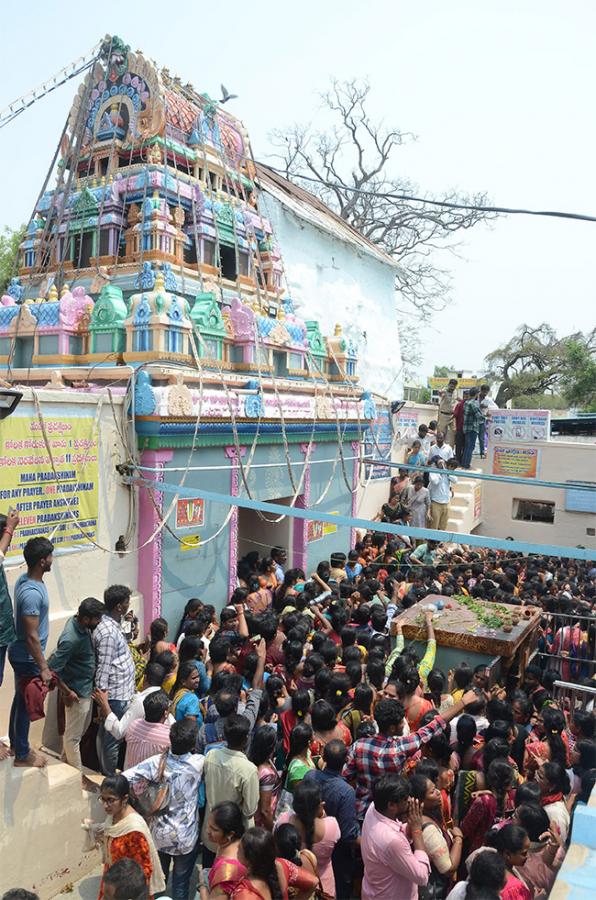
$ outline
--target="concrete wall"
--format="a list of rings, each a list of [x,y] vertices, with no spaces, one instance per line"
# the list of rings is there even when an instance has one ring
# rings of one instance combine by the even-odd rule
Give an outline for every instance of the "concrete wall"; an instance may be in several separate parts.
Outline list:
[[[374,478],[367,482],[366,488],[360,487],[358,492],[357,515],[362,518],[371,519],[378,513],[382,504],[389,498],[389,487],[391,476],[398,473],[396,469],[387,469],[387,476],[383,478]],[[407,401],[401,412],[410,416],[415,416],[417,424],[427,424],[437,417],[437,407],[433,405],[418,404]],[[402,439],[393,441],[392,462],[403,462],[405,458],[405,449],[410,444],[415,429],[409,429]],[[394,429],[399,428],[399,413],[394,419]]]
[[[579,544],[596,550],[596,538],[586,530],[596,528],[596,517],[593,513],[569,511],[565,510],[565,492],[561,489],[532,487],[532,479],[528,479],[526,484],[512,484],[483,481],[483,522],[479,532],[487,536],[510,537],[534,543],[547,543],[574,546]],[[596,481],[596,445],[557,441],[546,441],[518,446],[538,448],[540,455],[537,477],[542,480],[563,482],[570,479],[577,480]],[[518,521],[513,518],[513,502],[515,498],[555,502],[554,524]],[[491,471],[490,452],[486,467],[487,472]]]
[[[67,619],[73,614],[81,600],[88,596],[101,596],[105,587],[114,583],[124,583],[137,590],[137,564],[135,552],[123,557],[94,548],[89,550],[56,550],[52,571],[45,578],[50,598],[50,633],[47,652],[52,650]],[[105,402],[101,410],[99,424],[99,479],[98,544],[113,549],[119,535],[127,531],[129,494],[115,473],[114,466],[125,459],[109,402]],[[42,414],[52,415],[61,410],[66,415],[89,416],[92,421],[97,412],[98,396],[56,391],[39,391]],[[12,671],[7,662],[4,685],[0,688],[0,734],[6,734],[9,707],[12,700]],[[11,593],[16,580],[25,569],[22,557],[6,560],[5,569]],[[30,393],[24,388],[24,397],[14,415],[36,416]],[[121,398],[113,397],[117,417],[121,414]],[[7,501],[0,507],[0,511],[6,512]],[[136,547],[136,532],[132,540],[132,548]]]
[[[271,221],[274,232],[280,243],[289,290],[301,317],[319,320],[325,333],[332,334],[334,324],[339,321],[344,327],[344,333],[353,339],[359,347],[360,358],[358,372],[361,386],[398,399],[403,395],[403,378],[396,310],[395,276],[393,267],[376,259],[364,251],[300,218],[267,192],[264,196],[264,213]]]
[[[2,821],[0,832],[0,894],[17,887],[33,891],[43,900],[56,896],[62,891],[72,891],[72,884],[98,868],[102,862],[98,849],[89,850],[87,834],[81,826],[84,819],[99,822],[105,817],[97,796],[81,790],[80,772],[69,766],[52,760],[44,770],[14,768],[10,759],[0,762],[0,814]]]
[[[550,894],[550,900],[586,900],[593,897],[596,884],[596,787],[592,792],[587,805],[576,805],[573,817],[570,844],[564,861]]]

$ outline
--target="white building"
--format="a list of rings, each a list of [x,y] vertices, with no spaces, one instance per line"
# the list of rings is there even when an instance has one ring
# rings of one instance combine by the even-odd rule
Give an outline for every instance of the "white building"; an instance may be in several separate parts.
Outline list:
[[[262,164],[257,164],[257,174],[264,211],[282,248],[289,293],[301,317],[317,319],[329,330],[336,321],[344,325],[344,334],[359,347],[359,382],[364,388],[394,399],[403,397],[403,371],[396,308],[395,272],[398,266],[396,261],[343,220],[316,197]]]

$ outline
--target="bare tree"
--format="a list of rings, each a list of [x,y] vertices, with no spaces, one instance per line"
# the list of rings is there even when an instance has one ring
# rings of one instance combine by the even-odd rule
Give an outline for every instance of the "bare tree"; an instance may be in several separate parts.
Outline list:
[[[402,333],[404,329],[403,315],[415,311],[417,320],[425,321],[449,302],[450,274],[434,262],[435,250],[456,248],[452,236],[490,217],[485,211],[441,208],[400,199],[394,195],[417,194],[418,187],[407,178],[390,172],[396,150],[415,136],[372,120],[367,108],[370,91],[369,83],[353,80],[342,82],[334,80],[330,90],[323,95],[324,106],[332,113],[333,125],[328,131],[317,131],[308,126],[294,125],[286,130],[275,130],[270,137],[287,177],[319,197],[351,225],[397,260],[400,265],[397,272],[398,312]],[[469,198],[453,193],[433,198],[477,206],[486,205],[486,196],[482,193]]]

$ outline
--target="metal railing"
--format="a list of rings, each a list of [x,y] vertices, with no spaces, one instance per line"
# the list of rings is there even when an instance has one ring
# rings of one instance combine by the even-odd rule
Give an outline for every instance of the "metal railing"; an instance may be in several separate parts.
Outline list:
[[[596,687],[584,686],[562,681],[556,681],[554,684],[554,698],[558,703],[563,704],[568,703],[569,708],[574,710],[579,708],[584,709],[591,703],[593,708],[596,701]]]
[[[596,620],[595,616],[579,615],[566,613],[544,612],[543,617],[549,621],[554,634],[562,627],[572,627],[577,623],[585,623],[582,629],[588,633],[587,644],[588,651],[586,656],[582,657],[563,653],[556,653],[541,651],[536,651],[534,658],[538,657],[546,662],[546,668],[556,668],[560,673],[566,664],[580,670],[585,666],[589,668],[589,676],[596,676],[596,635],[589,625],[596,626]],[[549,665],[549,661],[559,661],[554,665]]]

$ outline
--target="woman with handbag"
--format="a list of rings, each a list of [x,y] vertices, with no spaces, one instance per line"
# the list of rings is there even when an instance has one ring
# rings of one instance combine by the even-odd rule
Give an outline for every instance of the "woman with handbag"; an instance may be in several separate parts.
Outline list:
[[[338,822],[334,817],[326,815],[320,789],[317,783],[308,780],[300,782],[294,793],[294,809],[292,813],[284,813],[277,820],[278,827],[286,823],[293,825],[301,836],[303,848],[313,852],[317,861],[317,867],[323,891],[329,897],[336,897],[335,879],[332,864],[332,855],[341,834]]]
[[[146,822],[131,806],[129,800],[130,790],[128,780],[122,775],[107,776],[103,781],[100,790],[100,799],[108,815],[103,828],[103,852],[104,872],[119,859],[128,858],[135,860],[143,870],[151,896],[165,889],[165,882],[158,854],[152,837]],[[103,881],[100,887],[99,897],[103,898]]]
[[[441,791],[426,775],[414,774],[409,780],[411,796],[420,801],[422,812],[422,836],[425,849],[431,863],[431,874],[427,885],[420,889],[420,897],[424,900],[443,900],[453,885],[453,877],[460,865],[463,845],[463,834],[459,828],[447,829],[443,823]]]

